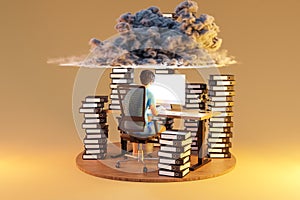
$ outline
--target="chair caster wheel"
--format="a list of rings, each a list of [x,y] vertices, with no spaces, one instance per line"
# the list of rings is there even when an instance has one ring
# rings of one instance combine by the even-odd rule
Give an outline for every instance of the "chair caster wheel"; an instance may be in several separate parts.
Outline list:
[[[120,162],[117,162],[115,166],[116,168],[120,168]]]
[[[148,170],[147,167],[144,167],[143,170],[144,173],[147,173]]]

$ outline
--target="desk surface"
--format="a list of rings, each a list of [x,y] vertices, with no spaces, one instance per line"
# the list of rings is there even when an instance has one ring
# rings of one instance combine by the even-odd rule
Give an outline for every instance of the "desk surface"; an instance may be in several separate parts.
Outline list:
[[[162,117],[169,117],[185,119],[203,120],[208,119],[219,114],[219,112],[213,112],[199,113],[199,111],[195,110],[184,110],[180,111],[164,110],[165,111],[160,111],[157,116]],[[115,114],[119,114],[122,112],[119,110],[107,110],[107,113]]]
[[[189,174],[182,178],[178,178],[163,176],[158,176],[157,165],[157,161],[146,161],[148,169],[152,167],[152,170],[145,174],[141,173],[143,164],[139,164],[135,161],[131,161],[126,163],[122,163],[119,169],[115,168],[116,161],[123,158],[110,158],[110,155],[114,155],[119,153],[119,149],[118,144],[109,144],[108,148],[109,152],[108,158],[101,160],[82,160],[82,153],[79,154],[76,159],[76,162],[79,169],[86,173],[97,177],[115,180],[127,181],[140,182],[175,182],[192,181],[206,179],[215,177],[223,175],[231,171],[234,167],[236,163],[236,158],[232,155],[232,158],[224,159],[215,159],[198,169],[189,173]],[[197,161],[197,155],[191,155],[191,164],[196,163]],[[140,172],[130,172],[134,168]]]
[[[176,111],[164,110],[165,111],[160,111],[158,114],[158,116],[165,117],[172,117],[177,118],[188,119],[203,120],[208,119],[212,117],[217,115],[219,113],[213,112],[199,113],[199,111],[185,110],[180,111]]]

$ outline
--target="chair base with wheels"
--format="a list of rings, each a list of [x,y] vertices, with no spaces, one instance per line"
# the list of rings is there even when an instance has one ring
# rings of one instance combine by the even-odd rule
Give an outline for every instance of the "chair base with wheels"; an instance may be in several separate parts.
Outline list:
[[[147,137],[139,138],[133,136],[125,133],[124,133],[120,135],[122,139],[125,140],[138,144],[138,152],[136,156],[129,154],[128,153],[124,154],[124,159],[122,160],[118,160],[115,166],[116,168],[120,168],[121,167],[121,163],[126,162],[133,161],[137,161],[142,164],[143,164],[143,173],[147,173],[148,171],[145,160],[158,160],[158,158],[149,157],[145,157],[144,154],[143,148],[143,144],[152,143],[158,142],[157,141],[158,136],[156,135],[152,135]]]

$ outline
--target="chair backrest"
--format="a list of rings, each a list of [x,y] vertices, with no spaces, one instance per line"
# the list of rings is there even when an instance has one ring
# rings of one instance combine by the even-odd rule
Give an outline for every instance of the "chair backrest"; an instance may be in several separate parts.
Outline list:
[[[126,85],[124,86],[118,86],[117,90],[120,102],[121,112],[122,114],[120,122],[119,127],[121,130],[129,133],[132,132],[143,132],[145,127],[145,108],[146,90],[144,86],[134,85]]]

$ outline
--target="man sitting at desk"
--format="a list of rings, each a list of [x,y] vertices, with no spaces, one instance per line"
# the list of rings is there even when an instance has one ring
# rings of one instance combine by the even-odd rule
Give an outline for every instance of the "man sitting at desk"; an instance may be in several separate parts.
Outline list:
[[[153,134],[157,134],[155,132],[154,124],[151,120],[151,114],[150,116],[148,110],[150,110],[152,115],[156,116],[158,113],[157,109],[156,108],[156,103],[155,98],[153,94],[149,89],[149,88],[154,81],[155,79],[155,75],[152,71],[148,70],[143,70],[140,75],[140,79],[141,83],[145,86],[146,91],[145,106],[146,106],[145,111],[145,115],[146,125],[148,129],[151,129],[149,131],[153,132]],[[133,154],[137,154],[138,150],[137,146],[138,147],[137,143],[133,143]],[[150,152],[152,150],[153,146],[153,144],[147,144],[146,147],[146,152]],[[159,134],[167,129],[163,126],[159,126],[158,129]]]

